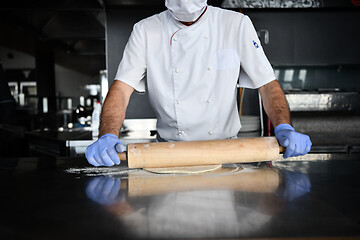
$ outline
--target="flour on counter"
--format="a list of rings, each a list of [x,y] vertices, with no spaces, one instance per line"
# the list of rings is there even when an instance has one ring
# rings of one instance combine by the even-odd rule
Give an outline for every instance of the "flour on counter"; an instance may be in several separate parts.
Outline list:
[[[114,166],[112,167],[88,167],[70,168],[64,171],[68,173],[83,175],[86,176],[112,176],[117,177],[126,178],[130,172],[134,177],[134,175],[139,176],[148,176],[155,175],[159,176],[159,174],[151,173],[143,170],[144,169],[130,169],[126,166]],[[243,164],[223,164],[223,170],[219,172],[215,171],[214,172],[202,173],[206,176],[212,176],[225,175],[236,174],[247,169],[255,169],[260,168],[255,165]],[[175,176],[184,175],[190,175],[183,173],[171,173],[167,174],[160,174],[166,177],[173,175]]]
[[[65,170],[67,173],[80,174],[87,176],[125,176],[130,172],[137,172],[142,170],[140,169],[130,169],[127,167],[115,166],[113,167],[88,167],[76,168],[72,168]]]

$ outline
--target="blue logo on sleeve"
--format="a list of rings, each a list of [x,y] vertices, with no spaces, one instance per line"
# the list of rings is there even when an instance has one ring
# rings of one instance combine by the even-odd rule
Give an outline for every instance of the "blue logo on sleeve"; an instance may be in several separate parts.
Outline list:
[[[255,47],[255,48],[259,48],[259,46],[253,39],[253,43]]]

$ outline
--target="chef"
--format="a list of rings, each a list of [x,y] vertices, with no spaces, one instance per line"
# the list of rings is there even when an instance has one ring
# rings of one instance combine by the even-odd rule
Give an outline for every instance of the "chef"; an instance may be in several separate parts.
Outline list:
[[[125,150],[119,139],[120,128],[125,118],[125,114],[129,99],[134,90],[138,92],[145,92],[146,84],[150,102],[157,116],[157,141],[185,141],[208,140],[235,138],[241,127],[237,106],[237,82],[243,87],[256,89],[260,92],[265,110],[275,128],[275,136],[281,145],[286,147],[284,158],[303,155],[309,152],[312,144],[309,137],[296,131],[291,125],[290,112],[282,89],[275,77],[272,67],[266,57],[250,18],[240,13],[209,6],[206,0],[164,0],[167,10],[142,20],[134,25],[133,30],[126,46],[114,81],[110,88],[102,108],[99,139],[86,149],[86,157],[89,163],[95,166],[110,166],[121,163],[117,153]]]

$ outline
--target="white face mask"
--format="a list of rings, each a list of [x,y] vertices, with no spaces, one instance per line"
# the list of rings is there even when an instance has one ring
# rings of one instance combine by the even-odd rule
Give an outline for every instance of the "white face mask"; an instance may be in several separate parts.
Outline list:
[[[184,22],[192,22],[196,20],[202,13],[206,7],[207,5],[207,0],[165,0],[165,5],[168,9],[170,13],[176,20]]]

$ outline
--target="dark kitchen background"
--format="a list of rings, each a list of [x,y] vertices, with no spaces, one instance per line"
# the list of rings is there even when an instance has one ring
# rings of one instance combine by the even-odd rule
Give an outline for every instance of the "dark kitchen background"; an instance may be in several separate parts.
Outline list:
[[[130,0],[76,0],[54,1],[21,1],[15,0],[1,3],[0,12],[0,56],[4,72],[1,76],[1,95],[0,156],[35,156],[39,155],[64,156],[83,154],[85,147],[96,139],[92,133],[91,125],[94,102],[103,100],[109,87],[112,83],[126,43],[134,23],[144,18],[165,10],[164,1]],[[267,55],[286,94],[292,114],[293,126],[299,131],[309,134],[314,144],[312,152],[338,152],[347,153],[358,152],[360,148],[360,96],[360,0],[209,0],[207,4],[245,13],[251,18]],[[272,135],[272,128],[264,113],[256,90],[248,89],[239,89],[239,113],[244,127],[238,135]],[[125,132],[147,131],[150,139],[156,134],[154,122],[155,116],[149,104],[147,95],[135,93],[131,98],[126,117]],[[10,90],[12,97],[6,95]],[[137,120],[144,120],[140,125]]]
[[[84,155],[86,147],[98,139],[94,117],[112,82],[134,23],[146,17],[165,10],[164,0],[4,0],[0,5],[0,239],[222,239],[274,239],[349,240],[360,239],[360,186],[359,182],[360,156],[360,0],[208,0],[208,4],[249,15],[254,24],[264,49],[284,90],[292,115],[292,123],[296,130],[309,135],[313,143],[311,152],[303,156],[268,161],[247,163],[225,164],[215,171],[197,174],[157,174],[130,168],[127,160],[111,167],[95,167],[89,164]],[[146,148],[156,140],[156,120],[146,94],[134,93],[131,98],[125,121],[120,131],[120,139],[124,144],[139,143]],[[238,106],[242,127],[238,137],[255,137],[273,135],[272,127],[264,112],[257,90],[238,88]],[[211,151],[226,156],[230,155],[222,149],[210,144]],[[267,153],[266,149],[254,153],[251,157]],[[180,157],[187,156],[190,151],[184,150]],[[163,159],[171,166],[172,159]]]

